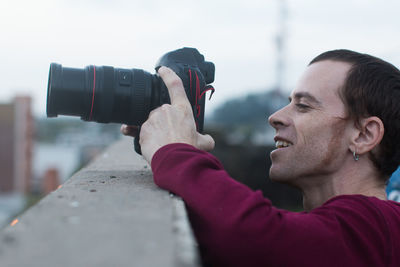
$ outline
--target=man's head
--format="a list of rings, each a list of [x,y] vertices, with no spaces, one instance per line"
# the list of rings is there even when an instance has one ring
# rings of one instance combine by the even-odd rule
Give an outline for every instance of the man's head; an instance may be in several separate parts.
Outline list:
[[[324,53],[311,60],[310,65],[325,60],[331,60],[345,62],[351,65],[346,81],[343,87],[339,89],[339,94],[346,108],[347,115],[355,121],[359,125],[360,121],[364,118],[375,116],[381,119],[383,123],[385,132],[378,149],[369,153],[369,157],[383,177],[387,178],[396,170],[400,163],[400,71],[391,64],[380,59],[369,55],[347,50],[332,50]]]
[[[333,173],[347,164],[352,152],[369,157],[382,177],[388,177],[396,168],[400,161],[400,149],[396,149],[396,140],[400,140],[400,105],[396,105],[400,100],[400,72],[390,64],[373,57],[346,50],[336,50],[321,54],[312,61],[290,97],[290,104],[277,112],[270,117],[270,122],[277,132],[276,139],[278,149],[271,153],[272,165],[270,171],[270,178],[283,182],[293,182],[293,177],[297,178],[326,175]],[[290,147],[281,148],[287,145]]]

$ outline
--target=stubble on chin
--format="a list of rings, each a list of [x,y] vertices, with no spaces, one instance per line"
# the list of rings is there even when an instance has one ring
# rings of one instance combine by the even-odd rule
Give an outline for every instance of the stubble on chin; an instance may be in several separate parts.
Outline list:
[[[343,152],[341,146],[343,136],[346,126],[346,120],[339,118],[335,118],[336,121],[331,125],[332,133],[326,146],[322,147],[315,147],[311,150],[321,152],[321,150],[326,150],[321,154],[317,155],[314,159],[307,157],[293,159],[290,164],[284,167],[277,164],[276,163],[284,159],[275,158],[275,166],[274,165],[274,160],[271,158],[272,165],[269,171],[269,177],[272,181],[287,184],[299,188],[298,183],[302,183],[301,180],[309,178],[313,176],[328,173],[335,168],[334,164],[337,159],[341,157]],[[310,166],[310,169],[305,169],[301,166]],[[303,143],[307,144],[306,139]],[[308,147],[312,146],[310,143]],[[315,162],[319,162],[316,165]]]
[[[270,168],[269,171],[269,179],[274,182],[282,183],[286,184],[290,184],[290,180],[292,179],[293,173],[293,165],[292,167],[286,166],[281,166],[277,163],[284,160],[280,159],[275,159],[275,163],[274,165],[274,160],[271,159],[272,163]]]

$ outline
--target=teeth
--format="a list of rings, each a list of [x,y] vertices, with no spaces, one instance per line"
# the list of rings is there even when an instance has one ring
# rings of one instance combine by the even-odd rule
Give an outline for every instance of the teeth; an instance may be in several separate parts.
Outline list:
[[[284,141],[279,141],[281,140],[277,141],[276,142],[275,144],[277,149],[278,148],[288,147],[292,145],[291,143]]]

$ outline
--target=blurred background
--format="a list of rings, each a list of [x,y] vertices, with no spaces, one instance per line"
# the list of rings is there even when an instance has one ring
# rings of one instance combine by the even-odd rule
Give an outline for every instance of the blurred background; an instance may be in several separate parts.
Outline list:
[[[259,189],[279,207],[294,210],[301,210],[301,197],[297,191],[268,181],[269,153],[273,145],[273,131],[267,124],[267,116],[288,102],[287,97],[310,60],[321,52],[332,49],[345,48],[376,55],[400,67],[400,15],[400,2],[394,0],[380,1],[342,0],[328,1],[306,0],[206,0],[200,1],[184,0],[112,0],[62,0],[12,1],[0,0],[0,227],[8,224],[13,217],[59,186],[75,172],[103,149],[120,137],[119,125],[82,122],[79,118],[46,119],[46,98],[49,66],[52,61],[68,67],[82,68],[88,65],[108,65],[121,68],[140,68],[154,74],[154,64],[160,56],[169,51],[186,46],[196,48],[216,66],[215,93],[212,99],[206,103],[205,129],[215,137],[217,144],[214,154],[220,158],[229,173],[236,179],[255,189]]]

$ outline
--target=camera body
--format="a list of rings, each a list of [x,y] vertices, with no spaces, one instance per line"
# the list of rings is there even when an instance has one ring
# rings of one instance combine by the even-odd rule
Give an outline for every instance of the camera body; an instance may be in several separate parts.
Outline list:
[[[178,50],[172,51],[162,56],[157,63],[155,69],[158,70],[162,65],[170,68],[182,79],[186,94],[191,105],[198,132],[203,132],[204,121],[205,101],[205,93],[210,90],[214,93],[214,88],[207,84],[211,84],[214,80],[215,74],[215,67],[213,63],[205,61],[203,56],[195,48],[183,48]],[[166,103],[170,103],[168,91],[164,83],[160,79],[161,85],[161,98],[160,96],[161,101],[160,105]]]
[[[169,52],[163,55],[156,64],[155,69],[157,70],[162,66],[166,66],[170,68],[179,76],[183,79],[187,78],[185,75],[189,69],[196,71],[198,71],[202,82],[205,84],[209,84],[214,81],[215,71],[215,65],[211,62],[205,61],[204,56],[199,53],[197,49],[193,48],[189,48],[185,47],[185,48],[180,49]]]
[[[67,68],[53,62],[50,67],[47,97],[47,117],[56,117],[60,115],[80,116],[82,120],[104,123],[113,122],[141,126],[146,120],[151,110],[170,102],[168,91],[165,85],[159,76],[140,69],[124,69],[107,66],[88,66],[83,69]],[[213,63],[205,61],[203,56],[194,48],[185,47],[165,54],[160,58],[155,67],[157,71],[162,65],[171,68],[182,80],[186,93],[191,104],[198,131],[202,133],[204,122],[205,92],[214,89],[207,84],[214,82],[215,68]]]

